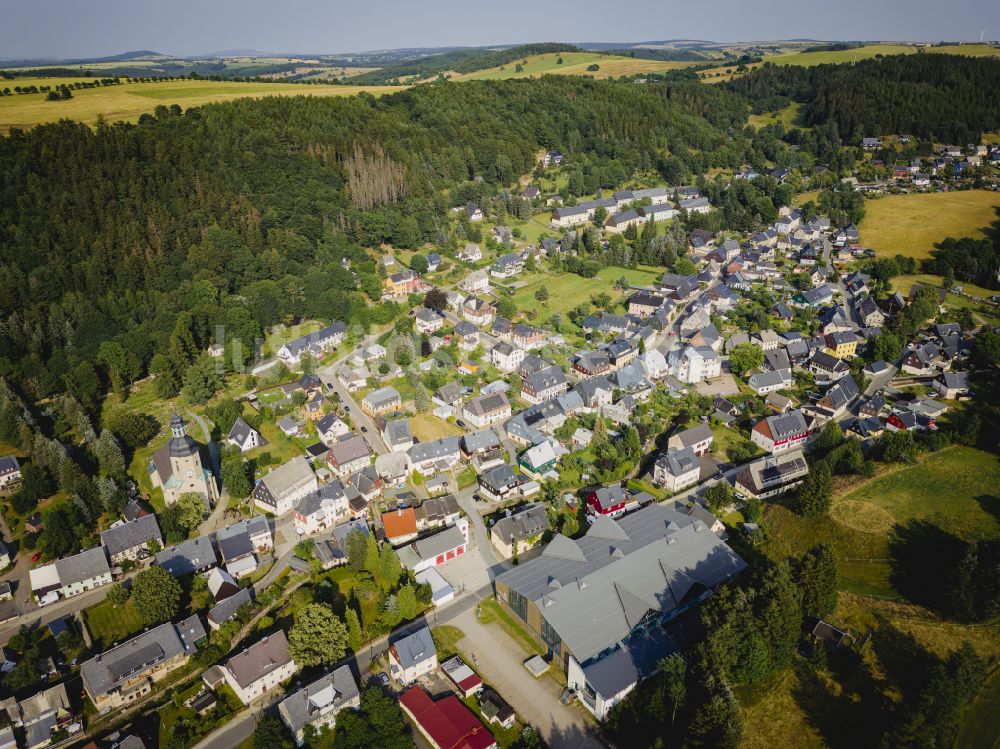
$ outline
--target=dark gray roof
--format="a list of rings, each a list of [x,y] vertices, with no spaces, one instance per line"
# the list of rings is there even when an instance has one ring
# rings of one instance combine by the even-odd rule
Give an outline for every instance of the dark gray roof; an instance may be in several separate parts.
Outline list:
[[[207,616],[209,621],[216,624],[220,624],[234,616],[239,608],[252,600],[252,588],[249,587],[240,589],[237,593],[224,599],[208,611]]]
[[[226,662],[225,667],[241,687],[246,687],[268,674],[290,662],[291,658],[288,651],[288,644],[284,631],[279,630],[273,634],[255,643],[241,652],[233,656]]]
[[[250,426],[242,417],[238,417],[228,435],[227,441],[236,443],[241,446],[245,444],[251,433],[257,432],[257,430]],[[266,444],[266,441],[258,434],[258,439],[262,444]]]
[[[343,665],[290,695],[279,704],[279,712],[293,733],[296,734],[319,717],[326,716],[332,711],[338,711],[346,704],[350,704],[360,697],[358,686],[348,665]]]
[[[196,615],[177,624],[167,622],[151,629],[85,662],[81,667],[81,676],[89,692],[95,695],[103,695],[140,673],[178,656],[193,654],[197,642],[205,639],[205,631]]]
[[[670,451],[659,456],[656,462],[671,475],[676,477],[686,474],[700,467],[700,463],[692,447],[686,447],[680,450]]]
[[[415,445],[410,449],[409,453],[412,463],[420,463],[429,460],[447,457],[457,454],[459,449],[459,437],[451,436],[428,442]]]
[[[395,650],[397,659],[402,667],[406,669],[431,657],[436,657],[436,649],[429,629],[425,626],[391,644]]]
[[[490,529],[491,534],[496,535],[508,545],[514,540],[523,540],[540,534],[549,529],[549,523],[546,508],[542,503],[535,503],[527,506],[512,515],[506,516],[497,521]]]
[[[162,550],[155,555],[155,563],[165,569],[175,577],[182,576],[216,564],[218,560],[211,541],[209,537],[201,537],[185,541],[171,548]]]
[[[146,515],[135,520],[110,529],[100,534],[101,543],[111,557],[120,553],[145,544],[152,539],[162,544],[162,537],[156,519],[154,515]]]
[[[486,451],[499,446],[500,440],[496,433],[491,429],[486,429],[464,435],[461,439],[465,452],[469,454]]]
[[[73,556],[58,560],[54,563],[58,574],[59,583],[63,586],[79,582],[83,582],[104,575],[110,575],[107,553],[103,547],[96,547],[79,553]]]
[[[665,614],[681,606],[696,589],[712,588],[745,568],[745,562],[699,521],[660,505],[652,504],[615,522],[606,517],[594,524],[585,536],[574,541],[559,534],[540,556],[498,576],[497,580],[535,603],[546,621],[581,662],[624,640],[650,610]]]

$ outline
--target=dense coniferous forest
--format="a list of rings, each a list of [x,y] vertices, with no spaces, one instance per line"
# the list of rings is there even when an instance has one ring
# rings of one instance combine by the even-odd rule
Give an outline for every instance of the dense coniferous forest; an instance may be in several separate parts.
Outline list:
[[[96,130],[69,121],[0,139],[0,375],[34,399],[69,389],[88,410],[96,403],[94,363],[103,341],[116,340],[140,360],[133,377],[143,375],[155,351],[165,349],[179,312],[191,312],[196,346],[208,344],[214,324],[226,323],[246,340],[288,315],[307,315],[366,324],[379,309],[369,307],[342,258],[351,258],[369,297],[377,300],[380,284],[373,262],[359,248],[387,241],[401,247],[448,242],[448,208],[440,189],[450,188],[453,205],[482,198],[534,169],[542,147],[560,147],[597,186],[610,189],[637,171],[663,168],[667,152],[673,176],[684,177],[709,165],[747,159],[749,146],[739,127],[746,115],[738,98],[695,85],[628,87],[587,80],[553,77],[542,80],[429,85],[377,100],[370,96],[244,100],[187,111],[163,107],[137,124],[102,125]],[[395,176],[391,185],[377,185],[371,176],[389,167]]]
[[[842,137],[854,141],[865,135],[910,133],[921,138],[957,144],[978,143],[983,132],[1000,129],[1000,61],[989,58],[917,53],[863,61],[850,65],[821,65],[813,67],[764,65],[726,85],[746,99],[754,112],[775,111],[793,101],[805,104],[805,123],[810,126],[834,123]]]

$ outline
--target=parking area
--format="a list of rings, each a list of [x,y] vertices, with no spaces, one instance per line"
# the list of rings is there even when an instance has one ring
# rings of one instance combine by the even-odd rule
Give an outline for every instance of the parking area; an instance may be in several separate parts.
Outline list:
[[[700,382],[695,385],[695,390],[700,394],[713,397],[735,394],[739,393],[739,387],[734,377],[729,372],[724,369],[720,377],[709,381]]]
[[[458,642],[459,649],[470,664],[475,654],[476,669],[484,681],[492,686],[511,706],[522,721],[536,727],[551,749],[602,749],[604,745],[596,738],[596,722],[580,705],[563,705],[559,699],[561,687],[551,676],[533,677],[522,663],[532,654],[527,652],[496,624],[484,625],[477,618],[475,609],[470,609],[455,618],[452,623],[464,632],[465,637]]]

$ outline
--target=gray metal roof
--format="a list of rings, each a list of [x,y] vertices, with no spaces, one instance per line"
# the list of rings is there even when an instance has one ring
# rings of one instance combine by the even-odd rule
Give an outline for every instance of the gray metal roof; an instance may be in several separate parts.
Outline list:
[[[451,456],[457,456],[459,449],[459,437],[451,436],[428,442],[415,445],[409,451],[410,458],[413,463],[421,463],[428,460],[436,459]]]
[[[461,530],[456,526],[452,526],[440,532],[414,542],[408,547],[422,560],[432,559],[465,543],[466,539]]]
[[[616,521],[604,517],[580,539],[572,540],[559,534],[540,556],[502,574],[496,579],[532,601],[578,660],[584,661],[627,637],[640,620],[652,611],[666,614],[679,606],[698,585],[712,588],[745,568],[745,562],[702,523],[669,508],[654,504]]]

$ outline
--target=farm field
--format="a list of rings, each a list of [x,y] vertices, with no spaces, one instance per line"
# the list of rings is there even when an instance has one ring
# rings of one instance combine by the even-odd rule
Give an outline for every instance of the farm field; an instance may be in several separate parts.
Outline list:
[[[919,259],[928,257],[935,244],[947,237],[985,237],[984,230],[997,219],[1000,208],[1000,194],[981,190],[955,192],[891,195],[867,201],[865,216],[859,227],[861,241],[881,255],[893,256],[898,254]]]
[[[315,96],[329,95],[352,96],[364,91],[376,95],[397,91],[400,87],[378,86],[365,87],[357,86],[313,85],[307,87],[291,83],[249,83],[225,81],[182,80],[126,84],[90,89],[74,90],[72,99],[64,101],[47,101],[45,94],[25,94],[0,98],[0,134],[15,128],[26,129],[38,124],[69,118],[93,125],[101,117],[110,122],[135,120],[144,113],[150,113],[159,105],[178,104],[184,108],[247,97],[308,95]],[[27,79],[17,85],[29,85],[26,81],[46,81],[43,85],[56,86],[71,79],[48,78],[44,79]]]
[[[648,285],[660,278],[662,271],[651,267],[642,267],[635,269],[629,269],[612,266],[603,269],[593,278],[584,278],[575,274],[565,273],[551,276],[542,274],[538,274],[530,279],[525,285],[518,287],[512,298],[518,308],[524,311],[539,309],[539,304],[534,295],[536,290],[543,285],[547,288],[550,296],[544,309],[549,315],[556,312],[564,313],[582,303],[589,302],[591,295],[603,292],[611,292],[614,282],[624,275],[631,285]]]
[[[588,75],[598,78],[608,78],[645,73],[661,72],[688,67],[698,63],[689,62],[646,60],[620,56],[604,55],[592,52],[567,52],[565,53],[549,53],[528,57],[521,73],[516,71],[516,62],[505,65],[503,70],[496,68],[465,74],[452,76],[452,81],[479,80],[490,80],[537,77],[546,74],[579,75]],[[599,65],[599,71],[587,71],[586,68],[593,63]],[[559,65],[557,61],[562,56],[563,64]]]
[[[820,542],[831,544],[837,557],[842,590],[896,600],[900,596],[890,583],[889,544],[894,525],[916,520],[929,522],[956,536],[980,538],[1000,531],[1000,521],[980,504],[979,498],[993,494],[1000,479],[1000,462],[995,455],[966,447],[954,446],[929,456],[916,465],[890,469],[854,490],[835,499],[829,518],[808,520],[775,503],[768,503],[765,522],[772,534],[764,549],[770,556],[782,558],[792,554],[798,555]]]

